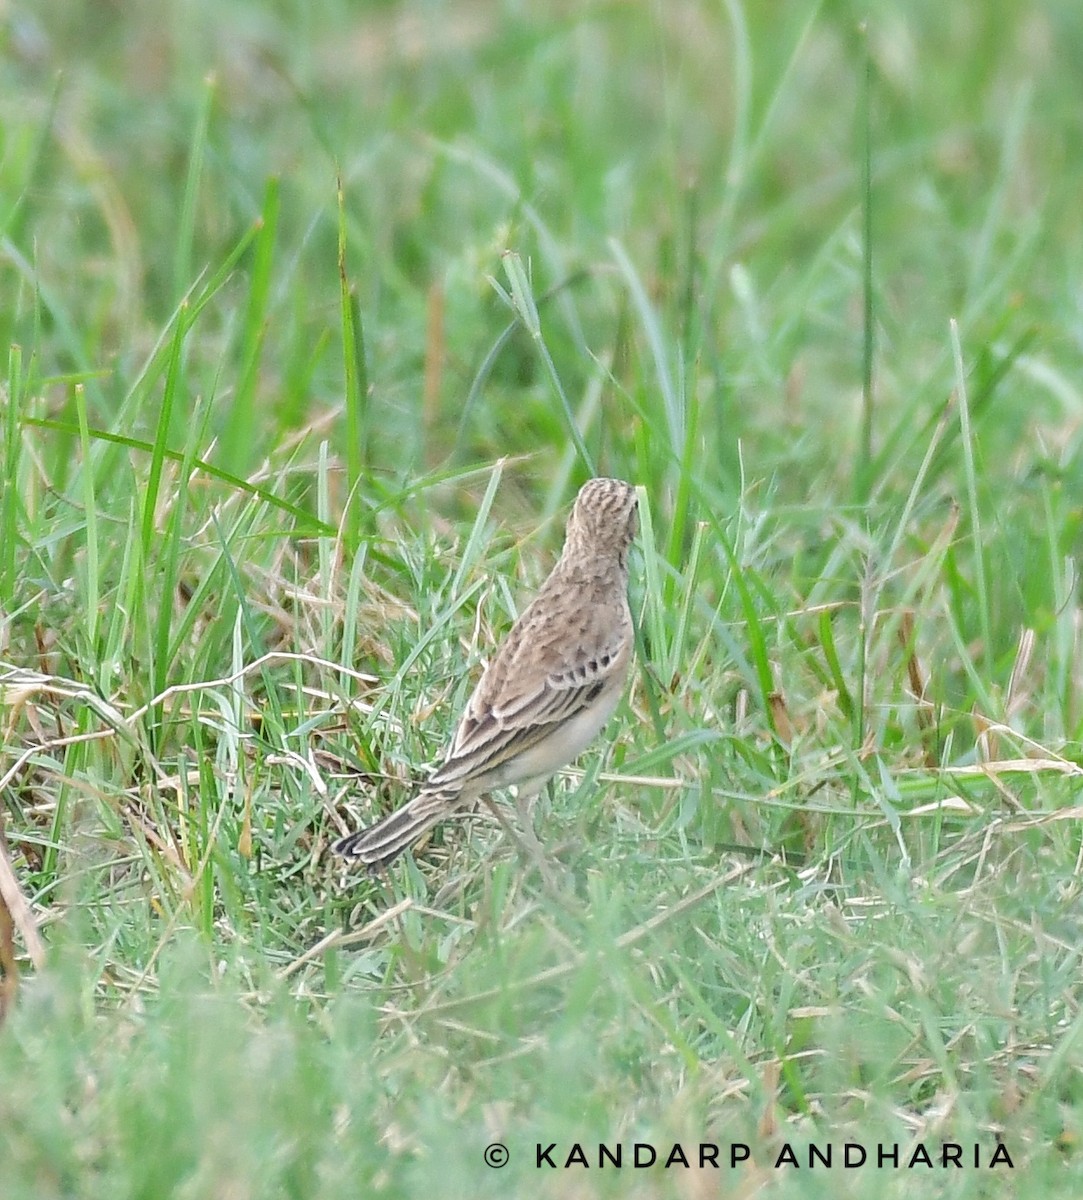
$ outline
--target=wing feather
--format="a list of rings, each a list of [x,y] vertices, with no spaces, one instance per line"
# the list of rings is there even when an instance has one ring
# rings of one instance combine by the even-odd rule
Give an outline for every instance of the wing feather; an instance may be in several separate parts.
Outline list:
[[[630,615],[601,609],[580,589],[566,590],[561,597],[544,597],[545,588],[515,625],[496,659],[488,667],[466,706],[445,760],[429,780],[433,786],[464,783],[486,772],[493,771],[552,735],[554,725],[571,720],[594,703],[612,682],[622,682],[631,648]],[[532,618],[539,604],[548,617],[543,623]],[[579,634],[569,639],[568,628]]]

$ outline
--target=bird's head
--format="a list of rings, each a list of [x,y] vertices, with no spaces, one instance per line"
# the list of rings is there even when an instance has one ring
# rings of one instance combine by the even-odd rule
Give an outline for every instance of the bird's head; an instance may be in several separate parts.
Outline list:
[[[623,565],[628,549],[638,530],[637,506],[638,500],[635,488],[622,480],[610,478],[593,478],[580,489],[568,522],[565,553],[571,552],[586,555],[615,555]]]

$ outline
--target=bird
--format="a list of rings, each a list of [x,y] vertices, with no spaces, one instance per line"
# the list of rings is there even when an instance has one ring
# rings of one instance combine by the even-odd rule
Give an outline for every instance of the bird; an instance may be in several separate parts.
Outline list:
[[[598,477],[582,485],[569,516],[562,554],[542,586],[512,627],[485,670],[466,704],[443,760],[406,803],[375,824],[338,839],[330,848],[337,855],[364,865],[372,874],[387,866],[432,827],[496,789],[517,785],[516,801],[534,851],[542,852],[527,815],[529,802],[560,768],[577,757],[601,731],[621,699],[631,660],[634,635],[628,600],[628,553],[638,530],[636,488],[620,479]]]

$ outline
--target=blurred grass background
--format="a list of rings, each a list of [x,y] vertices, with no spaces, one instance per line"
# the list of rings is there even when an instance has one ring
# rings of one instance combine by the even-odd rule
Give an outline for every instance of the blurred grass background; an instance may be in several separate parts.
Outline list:
[[[1078,1196],[1081,1170],[1080,512],[1083,14],[1075,4],[706,3],[243,3],[136,6],[74,1],[0,9],[0,343],[8,363],[0,403],[0,801],[7,852],[45,941],[2,956],[8,1013],[0,1034],[0,1137],[4,1198],[64,1196],[644,1195],[986,1195],[1019,1189]],[[325,852],[330,839],[394,805],[439,751],[487,652],[553,562],[568,501],[594,469],[642,485],[645,521],[632,586],[643,651],[610,736],[553,787],[536,816],[564,884],[554,897],[487,819],[449,823],[385,880],[348,879]],[[564,1158],[573,1142],[749,1143],[755,1161],[738,1171],[535,1171],[533,1144],[556,1142]],[[783,1144],[977,1144],[986,1165],[1001,1138],[1016,1170],[773,1170]],[[481,1162],[487,1142],[508,1144],[505,1170]]]

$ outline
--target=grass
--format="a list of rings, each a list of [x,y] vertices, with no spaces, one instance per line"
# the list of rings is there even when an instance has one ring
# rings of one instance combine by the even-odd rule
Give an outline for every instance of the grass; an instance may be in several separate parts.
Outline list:
[[[8,365],[0,402],[0,810],[10,871],[0,912],[0,1130],[4,1200],[58,1196],[644,1195],[1078,1195],[1083,1181],[1080,842],[1080,391],[1076,6],[824,4],[622,6],[205,4],[159,11],[80,4],[9,14],[0,59],[0,331]],[[554,560],[569,499],[594,470],[640,484],[644,527],[633,565],[639,660],[611,733],[543,796],[535,817],[563,885],[554,896],[485,815],[447,824],[385,879],[348,878],[325,851],[330,839],[394,805],[439,751],[486,654]],[[839,1169],[846,1141],[870,1148],[963,1145],[965,1168]],[[628,1168],[635,1143],[720,1146],[723,1169]],[[833,1168],[774,1167],[813,1143],[836,1154]],[[537,1152],[563,1163],[579,1144],[593,1167],[537,1167]],[[597,1167],[599,1142],[624,1145],[625,1167]],[[482,1162],[488,1143],[509,1148],[505,1169]],[[988,1167],[999,1140],[1015,1167]]]

